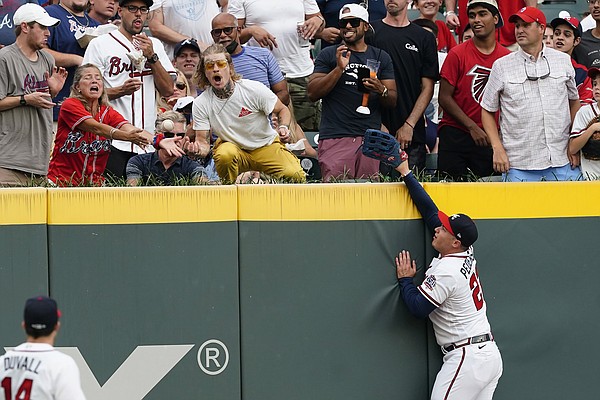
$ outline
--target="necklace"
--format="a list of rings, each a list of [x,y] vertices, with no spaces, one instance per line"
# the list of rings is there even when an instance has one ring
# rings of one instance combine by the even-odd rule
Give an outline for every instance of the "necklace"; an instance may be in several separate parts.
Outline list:
[[[227,86],[223,89],[219,90],[212,88],[213,92],[217,98],[221,100],[225,100],[225,101],[218,112],[217,111],[216,115],[219,115],[223,110],[229,101],[234,91],[235,87],[234,81],[230,81]]]
[[[84,17],[86,21],[85,25],[78,19],[82,17],[79,17],[77,16],[71,12],[68,8],[61,4],[59,4],[62,8],[66,10],[76,22],[79,25],[85,28],[89,27],[90,21],[84,10],[83,19]]]
[[[229,81],[225,88],[221,89],[216,89],[213,87],[212,89],[214,94],[220,99],[224,99],[228,98],[233,94],[234,90],[234,85],[232,81]]]

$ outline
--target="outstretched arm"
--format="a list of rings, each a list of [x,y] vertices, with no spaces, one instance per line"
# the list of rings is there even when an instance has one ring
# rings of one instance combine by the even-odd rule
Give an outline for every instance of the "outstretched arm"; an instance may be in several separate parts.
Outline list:
[[[436,228],[442,225],[438,215],[438,209],[433,201],[418,181],[408,166],[408,159],[399,165],[396,169],[403,176],[405,185],[408,187],[409,193],[428,228],[432,231]]]

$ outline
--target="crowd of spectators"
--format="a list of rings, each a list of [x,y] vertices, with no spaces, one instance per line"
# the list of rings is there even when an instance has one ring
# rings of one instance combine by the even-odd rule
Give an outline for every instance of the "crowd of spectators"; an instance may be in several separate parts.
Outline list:
[[[361,145],[365,129],[379,129],[392,133],[409,156],[411,168],[424,176],[457,181],[479,179],[515,182],[549,180],[591,180],[600,178],[600,126],[597,102],[600,98],[600,0],[588,0],[591,23],[588,30],[578,16],[563,15],[548,21],[535,0],[182,0],[52,0],[48,1],[3,0],[0,5],[0,186],[54,185],[58,186],[105,185],[110,182],[132,185],[216,184],[264,181],[305,182],[307,178],[306,159],[319,164],[323,182],[396,179],[397,171],[362,156]]]

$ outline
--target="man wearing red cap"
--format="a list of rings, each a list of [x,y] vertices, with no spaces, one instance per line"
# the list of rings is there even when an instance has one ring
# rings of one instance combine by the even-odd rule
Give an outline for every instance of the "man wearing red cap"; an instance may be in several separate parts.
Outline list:
[[[403,177],[410,195],[430,230],[434,232],[432,246],[440,255],[431,261],[422,285],[416,286],[413,282],[417,267],[407,250],[401,251],[395,259],[397,276],[403,300],[411,314],[421,318],[429,317],[433,325],[436,340],[444,355],[442,367],[436,377],[430,400],[461,399],[491,400],[503,370],[502,358],[495,342],[487,316],[487,308],[480,282],[472,245],[478,238],[477,228],[472,219],[464,214],[447,215],[440,211],[409,169],[408,161],[404,161],[396,169]]]
[[[468,20],[467,11],[467,4],[468,0],[458,0],[458,16],[456,8],[457,0],[445,0],[446,10],[446,21],[449,27],[458,29],[458,35],[462,34],[463,27],[467,24]],[[520,9],[524,7],[537,7],[538,0],[498,0],[498,5],[500,13],[505,18],[515,13]],[[508,47],[512,50],[516,50],[516,40],[514,31],[510,25],[506,25],[497,31],[498,35],[497,39],[503,46]]]
[[[54,348],[55,339],[60,327],[59,319],[61,315],[55,300],[45,296],[38,296],[27,300],[25,304],[23,326],[27,336],[27,341],[11,350],[7,351],[0,359],[0,398],[15,399],[56,400],[60,399],[77,400],[86,400],[81,387],[79,369],[72,358]]]
[[[544,14],[536,7],[524,7],[508,19],[513,23],[519,50],[497,60],[493,65],[481,103],[482,109],[482,123],[493,150],[493,170],[503,173],[506,181],[577,180],[581,174],[576,162],[567,151],[570,126],[580,104],[574,77],[575,73],[568,54],[544,46],[542,40],[547,23]],[[501,140],[494,114],[500,110],[500,120]]]

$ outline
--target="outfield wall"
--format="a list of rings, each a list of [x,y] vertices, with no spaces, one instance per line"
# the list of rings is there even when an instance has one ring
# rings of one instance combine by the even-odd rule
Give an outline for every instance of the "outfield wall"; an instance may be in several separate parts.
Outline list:
[[[409,316],[399,296],[392,259],[399,250],[408,248],[419,263],[419,278],[433,254],[428,235],[403,184],[314,184],[160,188],[0,189],[0,288],[3,292],[1,341],[6,348],[22,341],[20,324],[25,297],[46,292],[56,298],[64,315],[57,345],[77,359],[88,399],[149,399],[314,400],[427,399],[442,358],[428,323]],[[488,306],[488,315],[503,355],[505,371],[494,399],[565,399],[594,398],[595,360],[600,353],[593,345],[599,323],[592,316],[600,300],[595,283],[600,277],[600,247],[594,242],[600,214],[600,181],[532,184],[476,183],[428,184],[424,186],[444,212],[465,212],[476,219],[480,233],[475,252]]]

